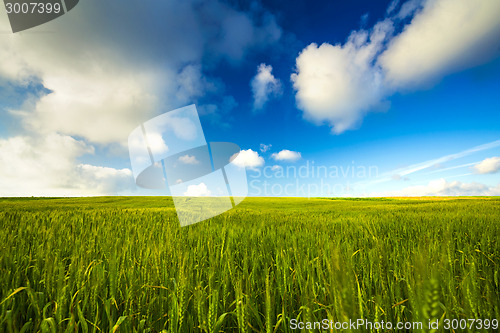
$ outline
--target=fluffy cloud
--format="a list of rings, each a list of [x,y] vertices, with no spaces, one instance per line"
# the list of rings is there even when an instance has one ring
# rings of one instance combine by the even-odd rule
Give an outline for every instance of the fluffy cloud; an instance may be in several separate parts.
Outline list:
[[[94,147],[65,135],[51,134],[41,137],[14,136],[8,139],[0,139],[0,196],[69,196],[113,194],[120,191],[134,189],[132,173],[129,169],[117,169],[78,163],[77,158],[83,154],[94,154]]]
[[[296,72],[291,76],[296,92],[296,99],[298,107],[303,110],[305,118],[316,123],[328,123],[337,134],[356,127],[360,122],[366,113],[384,108],[384,99],[399,90],[414,89],[427,86],[450,73],[486,62],[499,54],[500,40],[500,22],[497,18],[497,14],[500,10],[500,2],[495,0],[470,1],[466,0],[430,0],[424,1],[410,0],[402,5],[399,12],[395,13],[398,2],[392,2],[388,9],[389,17],[378,23],[370,30],[353,31],[344,45],[331,45],[326,43],[320,46],[312,44],[305,48],[296,60]],[[399,27],[407,17],[411,17],[410,23],[403,27],[401,33],[394,35],[393,26]]]
[[[263,158],[259,156],[258,152],[248,149],[246,150],[241,150],[239,154],[236,156],[233,155],[230,160],[234,164],[240,167],[244,167],[250,169],[255,169],[255,168],[263,166],[265,162]]]
[[[481,174],[488,174],[495,173],[499,171],[500,171],[500,157],[492,157],[486,159],[475,165],[473,167],[476,173]]]
[[[169,150],[169,149],[160,133],[150,131],[148,134],[148,147],[150,148],[153,155],[162,155],[166,154]],[[134,151],[136,149],[141,149],[142,147],[142,142],[139,143],[132,141],[130,142],[129,143],[129,148],[132,144]],[[137,145],[140,144],[139,148]]]
[[[345,45],[331,45],[326,43],[320,46],[312,44],[305,48],[298,57],[296,61],[297,73],[291,76],[296,93],[297,106],[304,111],[304,116],[313,122],[318,123],[326,122],[332,126],[332,131],[337,134],[341,133],[356,126],[361,119],[366,113],[374,108],[381,109],[380,102],[384,95],[383,78],[380,68],[373,66],[374,57],[382,50],[384,40],[393,30],[392,22],[388,20],[376,24],[371,33],[366,31],[352,32]]]
[[[58,33],[38,34],[34,33],[18,34],[5,34],[1,36],[2,46],[0,53],[0,79],[8,81],[17,86],[27,86],[33,82],[42,84],[49,93],[38,96],[32,96],[18,109],[10,111],[19,116],[28,130],[46,134],[56,132],[83,137],[96,143],[125,142],[129,131],[135,127],[141,120],[153,114],[158,102],[158,94],[162,87],[160,79],[164,71],[156,71],[148,66],[133,67],[135,60],[131,59],[123,47],[115,47],[100,40],[105,33],[99,34],[90,22],[81,22],[87,17],[88,5],[78,6],[79,13],[68,14],[75,20],[68,25],[65,16],[34,30],[53,29]],[[7,16],[2,12],[0,16],[0,26],[4,30],[8,30]],[[100,26],[105,31],[111,27]],[[100,36],[94,40],[90,36]]]
[[[442,178],[441,179],[433,180],[426,185],[413,186],[402,189],[403,190],[388,192],[381,195],[384,196],[495,196],[500,195],[500,183],[495,187],[490,187],[483,184],[473,182],[471,183],[464,183],[457,181],[447,181]]]
[[[205,183],[201,183],[197,185],[189,185],[186,192],[184,192],[185,197],[186,196],[192,196],[196,197],[203,196],[210,196],[211,192],[208,188]]]
[[[273,98],[281,95],[282,91],[282,86],[280,80],[276,79],[272,73],[272,66],[261,63],[258,67],[256,76],[252,79],[251,84],[254,102],[254,110],[258,110],[263,108],[270,98]]]
[[[300,159],[301,157],[301,153],[299,152],[292,151],[284,149],[277,153],[273,153],[271,156],[274,160],[279,161],[294,162]]]
[[[187,154],[186,155],[180,156],[178,159],[181,163],[195,165],[195,164],[199,164],[199,162],[196,158],[196,156],[191,156]]]
[[[79,186],[79,190],[76,195],[81,195],[81,193],[87,191],[96,195],[114,195],[122,191],[132,191],[136,189],[133,178],[132,172],[129,168],[117,169],[108,167],[98,166],[87,164],[77,164],[76,169],[77,175],[80,175]]]

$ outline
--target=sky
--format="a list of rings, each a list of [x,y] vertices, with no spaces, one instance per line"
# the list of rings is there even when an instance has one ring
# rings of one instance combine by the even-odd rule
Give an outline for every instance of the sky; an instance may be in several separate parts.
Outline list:
[[[129,155],[128,136],[138,125],[166,112],[192,104],[196,105],[207,142],[234,142],[241,148],[238,164],[247,170],[249,196],[358,197],[371,196],[500,195],[500,20],[500,2],[496,0],[318,1],[224,1],[82,0],[74,9],[51,22],[13,34],[5,10],[0,10],[0,196],[170,195],[169,190],[145,190],[136,185]]]

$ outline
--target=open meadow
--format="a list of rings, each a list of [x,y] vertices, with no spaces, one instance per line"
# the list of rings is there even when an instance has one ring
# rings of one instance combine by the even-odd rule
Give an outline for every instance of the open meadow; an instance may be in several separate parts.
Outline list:
[[[98,197],[94,198],[51,198],[0,199],[0,332],[7,332],[161,332],[291,332],[291,319],[304,322],[318,322],[326,319],[336,322],[363,319],[375,322],[408,322],[453,319],[500,319],[500,198],[404,198],[357,199],[247,198],[234,209],[204,222],[180,229],[171,197]],[[362,327],[358,332],[371,331]]]

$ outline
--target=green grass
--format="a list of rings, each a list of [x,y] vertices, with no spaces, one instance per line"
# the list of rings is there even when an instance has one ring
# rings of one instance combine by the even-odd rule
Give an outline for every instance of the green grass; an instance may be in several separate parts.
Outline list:
[[[324,319],[339,321],[362,318],[372,321],[420,321],[427,323],[429,319],[466,318],[500,319],[500,243],[500,198],[476,198],[445,200],[437,198],[391,199],[342,199],[248,198],[234,209],[207,221],[183,228],[179,227],[171,198],[159,197],[103,197],[99,198],[56,198],[0,199],[0,332],[101,332],[105,331],[138,332],[187,332],[192,331],[289,332],[291,318],[312,322]]]

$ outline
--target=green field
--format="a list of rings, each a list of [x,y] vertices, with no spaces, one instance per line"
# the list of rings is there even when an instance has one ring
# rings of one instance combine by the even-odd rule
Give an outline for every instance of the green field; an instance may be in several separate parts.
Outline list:
[[[429,319],[500,319],[500,198],[328,199],[248,198],[234,209],[207,221],[183,228],[179,227],[171,197],[102,197],[98,198],[16,199],[0,199],[0,332],[109,332],[190,332],[290,332],[290,319],[306,322],[329,320],[341,322],[363,318],[370,321],[401,322],[419,321],[427,323]]]

